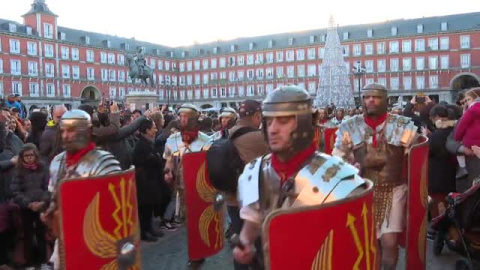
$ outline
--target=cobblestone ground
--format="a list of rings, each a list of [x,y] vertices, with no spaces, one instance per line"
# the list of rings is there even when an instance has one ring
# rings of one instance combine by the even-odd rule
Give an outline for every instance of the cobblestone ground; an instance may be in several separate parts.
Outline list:
[[[142,243],[142,269],[147,270],[183,270],[187,269],[187,263],[186,232],[185,228],[181,228],[174,232],[167,232],[163,238],[154,243]],[[459,257],[456,253],[452,252],[445,248],[441,256],[437,257],[433,256],[431,250],[432,242],[427,241],[427,269],[442,270],[450,270],[455,269],[455,262]],[[200,269],[205,270],[233,270],[233,261],[230,248],[227,245],[222,252],[214,256],[207,259]],[[403,251],[400,256],[400,261],[397,269],[404,269],[405,265]]]

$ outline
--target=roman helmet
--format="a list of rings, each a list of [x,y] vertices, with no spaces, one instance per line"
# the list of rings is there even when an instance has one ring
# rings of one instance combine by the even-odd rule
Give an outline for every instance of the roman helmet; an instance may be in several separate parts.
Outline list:
[[[292,147],[291,151],[295,153],[302,151],[312,145],[313,137],[312,112],[312,99],[307,91],[295,85],[288,85],[282,86],[269,93],[264,101],[262,106],[263,116],[262,125],[265,138],[268,141],[266,118],[273,117],[292,116],[296,116],[297,125],[296,129],[291,134]]]
[[[382,114],[386,112],[387,112],[388,106],[388,91],[386,87],[380,84],[376,83],[370,83],[372,84],[367,84],[362,90],[361,95],[362,93],[362,98],[365,96],[376,96],[381,98],[382,102],[380,107],[378,111],[372,112],[371,113],[367,111],[367,108],[365,108],[365,104],[362,100],[362,103],[363,111],[368,114],[368,113],[378,115]]]
[[[184,129],[188,131],[192,131],[193,130],[198,129],[199,123],[199,112],[198,108],[194,105],[192,104],[186,103],[182,105],[179,107],[178,112],[179,115],[183,113],[188,115],[189,120],[188,121],[187,126],[183,127],[181,127],[182,131]]]
[[[86,112],[82,110],[75,109],[64,113],[60,120],[59,124],[61,129],[63,128],[74,129],[76,133],[75,139],[71,142],[63,142],[66,150],[68,151],[69,149],[76,150],[82,149],[88,145],[91,141],[91,133],[92,123],[90,115]]]
[[[228,123],[227,127],[221,127],[224,128],[232,128],[235,124],[237,120],[237,115],[236,111],[232,108],[227,107],[222,109],[220,114],[219,116],[219,120],[222,121],[222,118],[226,118],[228,119]]]

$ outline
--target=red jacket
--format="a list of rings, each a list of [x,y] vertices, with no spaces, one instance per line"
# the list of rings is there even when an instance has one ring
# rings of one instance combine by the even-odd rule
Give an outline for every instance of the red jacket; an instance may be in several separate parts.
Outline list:
[[[480,146],[480,102],[475,102],[470,108],[466,110],[456,127],[455,140],[462,141],[463,145],[467,147],[470,147],[474,145]]]

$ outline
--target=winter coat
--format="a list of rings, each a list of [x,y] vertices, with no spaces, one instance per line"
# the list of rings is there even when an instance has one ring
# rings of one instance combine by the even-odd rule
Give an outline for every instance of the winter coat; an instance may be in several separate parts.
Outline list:
[[[437,128],[428,136],[429,140],[429,177],[428,181],[429,189],[429,193],[436,193],[447,194],[456,190],[455,182],[456,164],[455,156],[448,152],[446,145],[447,139],[450,133],[453,131],[456,121],[450,120],[445,121],[437,121],[435,124]]]
[[[133,164],[135,165],[137,189],[137,196],[139,205],[158,204],[162,201],[160,190],[164,184],[164,178],[162,164],[162,157],[160,153],[156,151],[153,142],[148,140],[143,136],[141,135],[137,144],[134,150],[133,159]]]
[[[470,147],[474,145],[480,146],[480,102],[475,102],[471,107],[467,109],[457,125],[455,136],[455,140],[462,141],[463,145],[467,147]]]
[[[48,168],[43,166],[35,170],[24,169],[21,173],[17,170],[15,171],[11,185],[11,190],[13,194],[15,203],[16,203],[23,208],[28,208],[28,205],[33,202],[48,201],[50,196],[47,189],[48,187],[49,175]]]
[[[13,195],[10,188],[13,176],[14,170],[14,166],[12,162],[11,163],[11,158],[18,155],[24,143],[15,135],[10,131],[6,136],[5,142],[5,146],[4,150],[0,155],[0,201],[3,201],[12,197]]]
[[[48,163],[58,154],[62,151],[61,138],[59,130],[58,125],[53,122],[54,121],[49,121],[41,137],[39,150],[41,155],[43,156]]]

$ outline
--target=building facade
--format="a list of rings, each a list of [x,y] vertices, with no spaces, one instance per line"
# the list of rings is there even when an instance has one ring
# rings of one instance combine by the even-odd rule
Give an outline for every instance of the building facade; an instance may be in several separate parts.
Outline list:
[[[145,108],[155,103],[166,104],[193,103],[203,108],[233,106],[245,98],[260,99],[277,87],[289,83],[298,84],[314,95],[319,86],[319,73],[327,29],[323,29],[250,38],[246,38],[175,48],[129,39],[61,27],[57,25],[57,16],[49,10],[44,0],[34,0],[30,11],[23,16],[23,24],[0,19],[0,95],[20,94],[27,105],[38,105],[68,103],[75,107],[84,102],[97,103],[106,98],[122,102],[130,96],[145,96],[154,99],[141,107]],[[380,23],[339,27],[337,31],[341,40],[354,93],[358,96],[361,86],[376,81],[390,88],[391,103],[396,102],[400,96],[404,101],[421,92],[429,95],[438,101],[452,102],[459,90],[480,85],[480,25],[475,23],[480,13],[473,13],[404,20],[396,20]],[[154,71],[154,87],[129,79],[127,55],[134,55],[140,49],[144,50],[147,63]],[[352,70],[357,66],[362,66],[365,72],[355,75]]]

